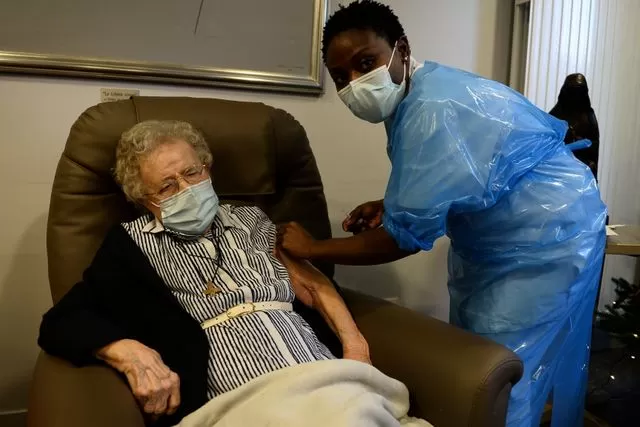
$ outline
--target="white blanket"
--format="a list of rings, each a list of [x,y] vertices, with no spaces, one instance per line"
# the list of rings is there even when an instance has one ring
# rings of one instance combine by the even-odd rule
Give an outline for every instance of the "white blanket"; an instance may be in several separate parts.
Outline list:
[[[426,427],[433,426],[425,421],[407,416],[409,405],[409,392],[403,384],[385,375],[372,366],[355,361],[336,359],[303,364],[279,370],[259,377],[232,391],[216,397],[199,409],[182,420],[178,427],[257,427],[262,426],[285,427]]]

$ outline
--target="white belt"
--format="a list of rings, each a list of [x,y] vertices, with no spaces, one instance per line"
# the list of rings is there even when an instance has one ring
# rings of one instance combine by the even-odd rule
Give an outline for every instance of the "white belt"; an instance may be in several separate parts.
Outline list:
[[[201,327],[204,329],[217,325],[233,318],[258,311],[273,310],[278,310],[293,311],[293,307],[291,303],[281,302],[256,302],[254,303],[246,303],[235,306],[229,309],[225,312],[211,319],[205,321],[201,323]]]

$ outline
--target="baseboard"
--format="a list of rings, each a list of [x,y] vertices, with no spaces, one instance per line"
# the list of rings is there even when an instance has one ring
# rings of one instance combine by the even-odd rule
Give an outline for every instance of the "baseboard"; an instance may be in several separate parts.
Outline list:
[[[0,426],[5,427],[26,427],[26,420],[27,410],[17,410],[13,411],[0,412]]]

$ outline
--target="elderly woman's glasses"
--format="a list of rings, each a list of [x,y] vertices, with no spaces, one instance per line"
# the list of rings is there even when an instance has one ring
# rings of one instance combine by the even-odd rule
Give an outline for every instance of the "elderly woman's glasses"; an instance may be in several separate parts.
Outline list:
[[[186,169],[181,173],[176,174],[175,178],[169,178],[163,181],[158,190],[154,192],[145,194],[151,196],[159,202],[161,202],[170,197],[180,192],[180,185],[179,180],[181,179],[190,185],[193,185],[203,181],[206,177],[205,171],[207,167],[206,165],[195,165]]]

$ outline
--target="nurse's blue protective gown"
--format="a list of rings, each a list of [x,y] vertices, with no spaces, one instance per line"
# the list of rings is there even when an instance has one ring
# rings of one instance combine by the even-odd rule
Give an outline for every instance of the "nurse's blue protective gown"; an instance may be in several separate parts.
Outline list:
[[[563,142],[567,124],[538,109],[519,93],[501,84],[466,72],[427,62],[412,75],[411,90],[386,125],[389,136],[388,153],[393,167],[385,197],[384,227],[405,250],[430,250],[435,240],[446,233],[451,239],[449,262],[450,320],[454,324],[503,344],[518,354],[525,363],[524,377],[512,390],[508,413],[508,426],[537,426],[545,401],[553,389],[553,426],[580,426],[582,422],[592,316],[604,254],[606,210],[591,171],[576,159]]]

